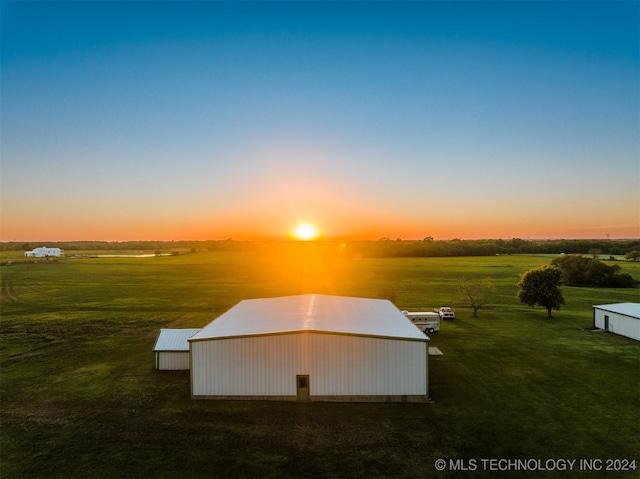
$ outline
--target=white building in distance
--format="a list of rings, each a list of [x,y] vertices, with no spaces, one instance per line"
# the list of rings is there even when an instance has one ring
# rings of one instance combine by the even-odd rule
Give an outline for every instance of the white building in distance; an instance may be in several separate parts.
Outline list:
[[[428,381],[428,339],[388,300],[309,294],[305,295],[242,301],[188,339],[190,344],[192,397],[202,399],[254,399],[306,401],[428,402],[429,398]]]
[[[594,327],[640,341],[640,303],[618,303],[614,304],[609,304],[593,306]]]
[[[48,248],[45,246],[33,249],[32,251],[28,251],[24,253],[24,257],[59,257],[64,255],[64,251],[59,248]]]

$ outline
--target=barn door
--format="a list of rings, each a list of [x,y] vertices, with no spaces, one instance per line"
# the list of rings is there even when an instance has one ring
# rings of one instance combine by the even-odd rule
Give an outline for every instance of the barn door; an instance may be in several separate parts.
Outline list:
[[[604,317],[604,327],[605,331],[609,331],[609,317],[610,316],[606,315]]]
[[[297,395],[297,401],[302,402],[307,402],[310,400],[309,376],[307,375],[296,375]]]

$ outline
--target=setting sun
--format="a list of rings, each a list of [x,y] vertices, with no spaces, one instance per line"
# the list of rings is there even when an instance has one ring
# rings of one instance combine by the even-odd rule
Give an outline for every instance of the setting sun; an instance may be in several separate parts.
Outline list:
[[[293,230],[293,236],[297,239],[305,241],[309,241],[314,239],[319,236],[319,232],[317,228],[313,225],[308,223],[299,223]]]

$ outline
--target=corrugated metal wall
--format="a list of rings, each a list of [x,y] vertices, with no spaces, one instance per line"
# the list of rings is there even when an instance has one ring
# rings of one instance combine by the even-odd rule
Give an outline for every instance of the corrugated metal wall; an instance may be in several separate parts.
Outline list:
[[[299,357],[299,346],[298,335],[290,334],[201,341],[192,342],[192,395],[226,395],[239,396],[296,395],[295,383],[296,367]]]
[[[407,395],[427,395],[427,343],[423,342],[331,334],[309,333],[296,333],[254,337],[198,341],[192,342],[192,395],[197,396],[296,396],[296,375],[310,375],[310,396]]]
[[[161,370],[190,370],[189,357],[190,359],[189,352],[156,352],[156,369]]]
[[[610,332],[628,337],[640,341],[640,320],[630,317],[617,314],[617,313],[595,308],[594,311],[595,319],[595,327],[605,329],[605,315],[609,317],[609,325],[607,330]]]
[[[309,369],[311,395],[413,395],[426,394],[427,373],[426,368],[427,342],[423,342],[352,336],[312,334],[309,339]]]

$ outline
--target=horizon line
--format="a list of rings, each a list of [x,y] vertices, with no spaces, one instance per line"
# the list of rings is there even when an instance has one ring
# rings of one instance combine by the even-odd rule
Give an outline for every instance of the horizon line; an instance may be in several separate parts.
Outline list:
[[[368,242],[425,241],[509,241],[515,239],[525,241],[629,241],[640,240],[640,237],[581,237],[577,238],[561,237],[485,237],[463,238],[459,237],[445,238],[426,237],[422,238],[381,237],[376,239],[356,238],[321,238],[310,240],[301,240],[293,238],[268,238],[238,239],[231,237],[218,239],[96,239],[50,240],[1,240],[0,244],[21,243],[88,243],[92,242],[109,243],[133,243],[137,242],[148,243],[192,242],[197,243],[232,241],[250,243],[265,243],[269,242],[292,243]]]

